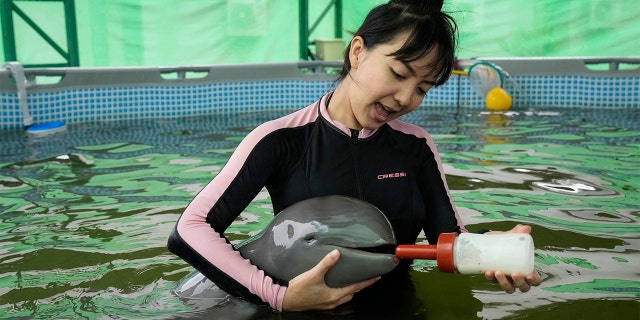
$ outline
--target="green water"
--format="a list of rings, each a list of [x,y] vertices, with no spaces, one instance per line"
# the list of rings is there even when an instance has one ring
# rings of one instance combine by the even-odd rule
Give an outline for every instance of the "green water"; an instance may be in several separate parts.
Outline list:
[[[170,292],[174,284],[193,269],[165,249],[167,236],[186,204],[222,167],[237,144],[249,130],[264,121],[286,113],[281,111],[227,116],[216,115],[175,119],[127,121],[90,124],[70,124],[64,133],[42,138],[27,137],[23,130],[0,130],[0,318],[25,319],[202,319],[300,319],[319,318],[353,319],[372,318],[366,314],[280,313],[233,300],[222,306],[209,308],[181,301]],[[378,318],[409,319],[640,319],[640,112],[632,111],[564,109],[491,115],[474,109],[422,109],[409,115],[406,120],[427,127],[437,143],[455,201],[469,230],[510,228],[517,223],[531,224],[536,247],[536,266],[545,282],[528,293],[506,294],[480,276],[446,274],[438,272],[432,261],[416,261],[411,275],[417,294],[407,303],[390,303]],[[232,242],[241,241],[265,227],[272,212],[267,193],[261,194],[227,233]]]

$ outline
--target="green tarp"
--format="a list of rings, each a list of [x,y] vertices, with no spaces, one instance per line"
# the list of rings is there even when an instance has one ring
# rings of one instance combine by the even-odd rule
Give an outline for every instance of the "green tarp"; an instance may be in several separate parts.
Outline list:
[[[244,63],[289,62],[300,60],[297,0],[75,0],[79,47],[80,65],[84,67],[103,66],[154,66]],[[460,37],[458,56],[462,58],[487,57],[640,56],[640,7],[635,0],[451,0],[445,2],[445,8],[459,21]],[[65,60],[32,30],[26,23],[14,14],[17,55],[19,61],[24,64],[59,63]],[[66,45],[63,7],[61,2],[15,1],[16,5],[62,46]],[[385,1],[375,0],[343,0],[343,38],[348,41],[351,37],[348,32],[358,26],[370,8]],[[333,8],[309,38],[334,38]],[[313,24],[330,0],[309,0],[309,23]]]

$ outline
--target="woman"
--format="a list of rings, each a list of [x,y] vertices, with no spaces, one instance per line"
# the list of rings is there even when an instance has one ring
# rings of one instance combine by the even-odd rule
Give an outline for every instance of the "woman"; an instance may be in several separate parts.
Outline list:
[[[356,32],[345,53],[344,66],[336,89],[309,106],[282,118],[265,123],[254,130],[242,141],[224,168],[191,202],[179,220],[169,240],[169,249],[184,259],[230,294],[258,303],[266,303],[278,310],[332,309],[352,299],[355,293],[374,284],[380,277],[341,288],[328,288],[324,282],[324,275],[339,259],[339,251],[332,251],[315,267],[291,280],[287,286],[280,286],[232,248],[223,233],[264,186],[269,192],[275,213],[301,200],[328,195],[345,195],[362,199],[378,207],[390,220],[399,244],[415,242],[422,230],[430,243],[434,243],[441,232],[467,232],[452,202],[440,160],[432,139],[424,129],[402,122],[397,118],[416,109],[430,88],[446,83],[454,64],[456,24],[452,18],[441,11],[442,1],[393,0],[373,9]],[[528,291],[531,285],[538,285],[541,277],[535,272],[528,275],[487,272],[486,277],[499,283],[506,292]],[[403,261],[388,277],[408,272],[410,261]],[[518,226],[509,232],[530,232],[529,226]]]

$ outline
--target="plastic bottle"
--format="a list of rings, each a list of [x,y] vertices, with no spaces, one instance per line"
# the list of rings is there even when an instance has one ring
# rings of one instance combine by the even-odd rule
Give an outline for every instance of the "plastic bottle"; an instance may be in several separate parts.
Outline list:
[[[500,271],[509,275],[515,272],[525,275],[534,271],[534,246],[532,236],[523,233],[491,235],[467,233],[458,234],[454,233],[444,233],[439,236],[437,245],[399,245],[396,249],[396,256],[401,258],[437,260],[438,269],[443,272],[467,274],[476,274],[488,271]]]

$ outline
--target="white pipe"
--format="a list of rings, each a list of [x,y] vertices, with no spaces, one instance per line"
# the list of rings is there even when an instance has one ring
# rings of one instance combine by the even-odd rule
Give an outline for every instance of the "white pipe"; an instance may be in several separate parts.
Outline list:
[[[11,61],[4,63],[3,68],[9,69],[12,73],[13,77],[15,80],[18,94],[19,106],[24,118],[24,123],[25,127],[32,125],[33,121],[33,117],[30,115],[27,102],[26,81],[23,66],[19,62]]]

